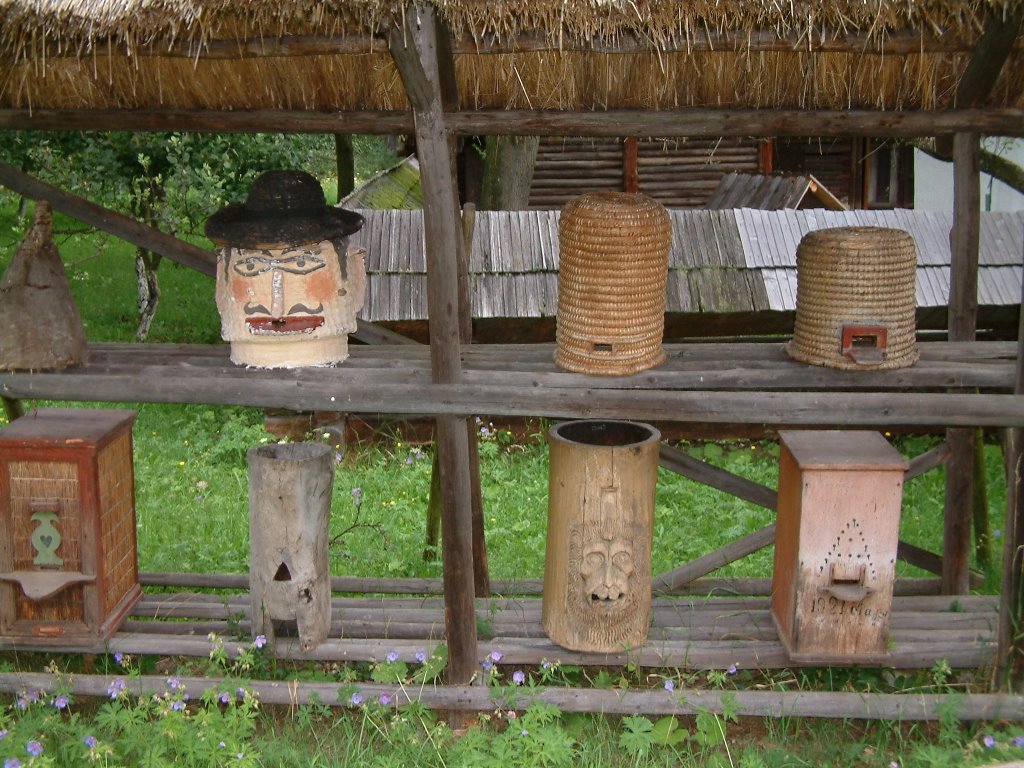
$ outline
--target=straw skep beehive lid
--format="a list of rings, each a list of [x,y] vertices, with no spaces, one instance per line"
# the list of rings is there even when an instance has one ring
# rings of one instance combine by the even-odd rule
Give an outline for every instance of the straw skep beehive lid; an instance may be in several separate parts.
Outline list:
[[[629,375],[658,365],[666,360],[662,345],[671,227],[666,209],[644,194],[603,191],[581,195],[568,203],[561,212],[559,228],[559,265],[555,363],[567,370],[596,375]]]
[[[847,370],[876,370],[908,367],[918,360],[916,341],[916,250],[912,236],[903,230],[879,227],[840,227],[813,231],[804,236],[797,249],[797,295],[794,337],[787,347],[788,354],[797,361]]]

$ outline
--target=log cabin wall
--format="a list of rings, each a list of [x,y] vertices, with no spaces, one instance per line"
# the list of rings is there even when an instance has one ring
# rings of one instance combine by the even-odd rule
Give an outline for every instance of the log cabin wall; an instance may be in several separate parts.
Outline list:
[[[671,208],[705,208],[722,178],[729,173],[778,173],[812,175],[850,208],[913,208],[913,148],[890,140],[845,137],[759,139],[746,138],[690,139],[636,139],[636,169],[639,190]],[[528,207],[539,209],[558,209],[580,193],[605,189],[628,191],[629,152],[626,139],[590,137],[544,137],[540,140]]]

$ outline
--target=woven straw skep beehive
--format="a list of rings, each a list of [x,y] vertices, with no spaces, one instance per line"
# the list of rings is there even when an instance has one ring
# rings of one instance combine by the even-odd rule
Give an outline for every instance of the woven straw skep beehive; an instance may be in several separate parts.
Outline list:
[[[629,375],[658,365],[666,360],[662,347],[668,259],[672,236],[666,208],[643,194],[604,191],[584,194],[569,202],[562,210],[559,228],[560,252],[555,363],[570,371],[595,375]]]
[[[797,301],[794,337],[786,347],[790,357],[802,362],[848,370],[876,370],[908,367],[917,361],[915,309],[916,251],[912,236],[903,230],[877,227],[841,227],[814,231],[804,236],[797,249]]]

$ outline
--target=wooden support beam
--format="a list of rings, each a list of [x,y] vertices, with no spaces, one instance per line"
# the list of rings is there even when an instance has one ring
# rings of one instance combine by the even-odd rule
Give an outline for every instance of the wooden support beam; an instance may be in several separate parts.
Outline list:
[[[954,138],[954,223],[951,235],[951,265],[948,325],[950,341],[960,342],[973,341],[976,334],[978,271],[980,232],[980,198],[979,175],[980,139],[977,133],[957,133]],[[943,559],[943,583],[946,594],[966,594],[970,587],[969,571],[974,491],[974,450],[975,430],[956,426],[947,430],[947,442],[950,448],[950,457],[946,466],[946,493],[944,517]]]
[[[1021,27],[1022,11],[1018,8],[1011,11],[990,13],[985,20],[983,31],[958,83],[950,108],[955,109],[977,108],[984,105],[995,85],[1006,61],[1013,49]],[[936,154],[947,157],[953,153],[953,139],[950,134],[936,138]]]
[[[660,449],[659,464],[663,467],[696,481],[771,510],[776,510],[777,491],[692,457],[683,452],[662,443]]]
[[[606,714],[693,715],[707,712],[722,714],[728,706],[742,716],[755,717],[874,719],[892,721],[937,720],[952,709],[961,721],[1024,721],[1024,697],[1004,694],[884,694],[835,692],[690,689],[667,691],[663,690],[525,687],[503,690],[503,708],[523,710],[533,702],[543,702],[564,712],[601,712]],[[384,693],[399,707],[415,701],[434,709],[473,712],[493,711],[495,704],[493,690],[485,686],[399,686],[368,683],[357,686],[365,702],[377,701]],[[28,690],[47,694],[68,693],[83,697],[109,698],[110,675],[87,675],[60,676],[47,673],[25,673],[0,672],[0,693],[11,695]],[[346,707],[351,703],[338,697],[342,687],[338,683],[253,680],[246,685],[263,704],[286,706],[313,704]],[[167,692],[167,676],[141,675],[125,679],[127,695],[144,699]],[[236,683],[213,677],[181,677],[180,682],[197,701],[208,691],[234,687]]]
[[[774,543],[776,526],[772,524],[753,533],[735,540],[725,546],[656,577],[652,583],[652,589],[656,594],[681,590],[697,579]]]
[[[640,53],[693,53],[734,51],[743,52],[805,52],[897,55],[937,53],[970,53],[975,47],[970,39],[947,30],[940,34],[931,34],[922,30],[892,30],[884,36],[824,28],[809,35],[768,30],[736,31],[703,28],[699,31],[660,40],[655,48],[647,34],[626,31],[617,33],[611,40],[570,35],[514,34],[465,36],[452,42],[455,55],[512,54],[533,52]],[[310,34],[204,40],[200,43],[186,39],[169,41],[161,39],[149,44],[127,46],[115,38],[93,42],[89,55],[99,59],[130,55],[139,58],[185,58],[193,61],[370,54],[383,49],[388,42],[377,34],[318,35]],[[82,56],[82,50],[67,43],[46,45],[42,57],[55,60]]]
[[[458,384],[462,378],[459,326],[458,267],[460,250],[464,248],[456,180],[454,138],[445,124],[445,107],[450,105],[454,92],[454,62],[446,43],[448,36],[431,5],[412,3],[407,10],[405,27],[392,29],[388,44],[413,109],[422,183],[432,381],[441,384]],[[477,640],[474,591],[471,484],[467,424],[466,417],[441,415],[437,419],[437,436],[442,502],[442,544],[446,608],[445,612],[449,659],[449,680],[453,683],[467,683],[476,671]]]
[[[97,228],[115,235],[135,245],[211,276],[215,274],[216,258],[214,253],[167,234],[136,220],[49,185],[6,163],[0,162],[0,183],[22,195],[37,200],[47,200],[53,209]]]
[[[1004,448],[1004,455],[1007,484],[1007,506],[1004,526],[999,621],[997,633],[996,683],[1003,689],[1019,690],[1024,678],[1024,428],[1016,427],[1007,430]],[[1022,283],[1022,298],[1019,319],[1016,376],[1014,391],[1018,396],[1024,396],[1024,283]]]
[[[974,130],[985,135],[1024,136],[1024,110],[1012,108],[914,111],[831,110],[737,109],[684,108],[653,111],[631,110],[584,111],[462,110],[446,114],[447,127],[456,135],[584,136],[614,137],[641,136],[708,138],[727,137],[796,137],[807,136],[917,138]],[[415,127],[411,111],[372,111],[328,112],[263,110],[237,111],[163,109],[141,110],[0,109],[0,129],[63,131],[75,130],[180,131],[226,133],[276,132],[287,133],[353,133],[391,135],[411,133]]]

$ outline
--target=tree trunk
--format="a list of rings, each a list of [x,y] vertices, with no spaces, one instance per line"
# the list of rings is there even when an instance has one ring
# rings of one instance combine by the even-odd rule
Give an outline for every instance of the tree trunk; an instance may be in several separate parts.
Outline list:
[[[339,202],[354,190],[355,179],[353,143],[351,135],[345,134],[335,134],[336,161],[337,173],[337,185],[338,191],[337,198]]]
[[[539,140],[537,137],[487,136],[483,176],[479,208],[483,210],[522,210],[528,207],[530,190]]]
[[[136,341],[141,342],[145,341],[148,336],[149,331],[157,310],[160,294],[157,276],[157,269],[162,257],[150,251],[140,248],[137,252],[135,265],[136,269],[139,309],[139,319],[135,336]]]

